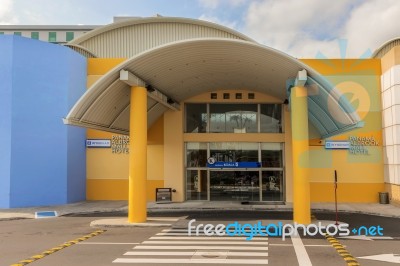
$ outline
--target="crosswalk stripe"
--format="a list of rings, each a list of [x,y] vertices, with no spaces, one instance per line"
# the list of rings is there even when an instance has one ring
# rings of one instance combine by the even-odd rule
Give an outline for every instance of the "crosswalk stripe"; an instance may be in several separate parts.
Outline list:
[[[180,232],[174,233],[163,232],[155,234],[158,236],[197,236],[195,232],[192,232],[191,235],[187,234],[189,233]],[[239,237],[245,237],[242,235],[234,235],[236,236],[231,236],[232,238]],[[258,236],[256,237],[252,237],[256,239],[259,238],[264,238],[268,236]],[[200,236],[206,236],[208,235],[202,234],[197,235]],[[218,235],[215,235],[215,237],[218,237]]]
[[[211,246],[213,247],[207,246],[197,246],[199,245],[193,246],[170,246],[172,245],[166,246],[142,246],[138,245],[140,246],[136,246],[132,249],[148,249],[152,250],[157,249],[164,250],[168,249],[181,250],[189,249],[198,250],[202,249],[203,250],[210,250],[208,249],[217,250],[264,250],[268,250],[267,246],[262,247],[246,246]]]
[[[182,218],[180,217],[148,217],[147,220],[150,221],[177,221]]]
[[[143,241],[142,244],[163,244],[167,245],[184,244],[199,244],[218,245],[249,245],[266,246],[264,245],[269,243],[268,242],[264,242],[238,241],[190,241],[162,241],[154,240],[151,240],[147,241]]]
[[[150,259],[142,258],[119,258],[115,260],[114,259],[113,263],[146,263],[165,264],[169,263],[170,264],[189,264],[193,263],[200,264],[226,264],[231,265],[235,264],[246,265],[264,265],[268,264],[268,259],[252,259],[254,260],[246,259],[168,259],[162,258],[164,259],[160,259],[148,258]]]
[[[247,240],[247,237],[235,237],[227,236],[229,237],[219,236],[213,236],[209,237],[203,236],[182,236],[184,237],[178,236],[162,236],[158,237],[157,236],[149,238],[151,239],[155,239],[160,240],[164,239],[173,240],[194,240],[194,239],[202,241],[203,240],[245,240],[245,242],[250,242]],[[266,237],[254,237],[250,240],[253,241],[259,242],[268,241],[268,238]]]
[[[122,243],[118,243],[104,242],[80,242],[76,244],[83,245],[136,245],[140,243],[129,242],[131,243],[126,242]]]
[[[232,251],[228,251],[227,257],[228,256],[241,256],[246,257],[244,256],[259,257],[266,257],[268,256],[268,252],[248,252]]]
[[[189,234],[187,233],[170,233],[165,232],[161,233],[157,233],[156,235],[161,236],[186,236]]]
[[[147,255],[154,256],[191,256],[195,255],[196,251],[182,251],[178,252],[172,251],[129,251],[122,255],[131,256],[149,256]],[[248,251],[244,252],[238,251],[228,251],[227,256],[231,256],[250,257],[266,257],[268,256],[268,252],[258,252]]]
[[[123,255],[132,257],[117,258],[112,263],[139,264],[152,264],[156,265],[167,264],[214,264],[237,265],[268,265],[268,237],[259,235],[254,237],[250,240],[246,240],[250,237],[243,235],[239,235],[231,236],[227,235],[221,236],[217,235],[209,236],[200,231],[197,236],[195,231],[188,232],[188,229],[165,229],[137,245]]]
[[[169,232],[173,231],[180,232],[186,232],[189,230],[185,229],[163,229],[162,232]]]
[[[160,232],[189,232],[190,230],[189,231],[186,227],[186,229],[164,229]],[[247,228],[243,229],[243,228],[239,230],[242,231],[250,232],[251,230]],[[192,229],[191,231],[192,233],[197,231],[195,230],[197,229]],[[204,230],[200,230],[198,231],[202,231]],[[230,231],[232,231],[231,229]]]

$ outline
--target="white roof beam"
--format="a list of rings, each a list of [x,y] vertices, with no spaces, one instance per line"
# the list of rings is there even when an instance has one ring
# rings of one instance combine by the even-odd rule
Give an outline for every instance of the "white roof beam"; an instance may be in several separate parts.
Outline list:
[[[307,72],[304,68],[303,70],[298,71],[298,73],[295,80],[294,86],[299,87],[304,87],[307,80]]]
[[[132,87],[132,86],[145,87],[146,85],[146,83],[141,79],[135,75],[128,71],[124,70],[120,70],[120,80]]]
[[[132,73],[126,70],[120,70],[120,80],[124,82],[130,86],[137,86],[146,87],[147,89],[147,96],[151,98],[157,102],[167,107],[168,108],[176,111],[180,109],[180,105],[176,102],[160,91],[150,85],[146,85],[146,83],[141,79]]]

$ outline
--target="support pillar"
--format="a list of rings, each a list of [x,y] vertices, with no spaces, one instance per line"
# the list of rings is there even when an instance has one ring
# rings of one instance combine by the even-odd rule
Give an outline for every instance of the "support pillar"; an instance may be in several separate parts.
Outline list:
[[[129,154],[129,191],[128,214],[128,221],[131,223],[142,223],[147,221],[147,197],[146,193],[147,173],[147,92],[146,88],[133,86],[131,87],[130,106],[130,131]]]
[[[309,148],[308,125],[308,116],[307,91],[305,87],[292,87],[290,94],[291,114],[292,140],[293,172],[293,221],[302,224],[309,224],[311,221],[310,198],[309,169]]]

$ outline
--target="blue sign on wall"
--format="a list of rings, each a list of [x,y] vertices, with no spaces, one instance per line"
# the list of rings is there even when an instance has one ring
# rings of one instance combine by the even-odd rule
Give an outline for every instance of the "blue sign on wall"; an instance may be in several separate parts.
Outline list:
[[[348,141],[328,141],[328,139],[325,143],[325,149],[349,149],[350,147],[350,142]]]
[[[87,139],[86,142],[86,147],[91,148],[110,148],[111,146],[111,140],[109,139]]]
[[[207,167],[212,168],[259,168],[261,167],[261,163],[259,162],[216,162],[212,163],[207,163]]]

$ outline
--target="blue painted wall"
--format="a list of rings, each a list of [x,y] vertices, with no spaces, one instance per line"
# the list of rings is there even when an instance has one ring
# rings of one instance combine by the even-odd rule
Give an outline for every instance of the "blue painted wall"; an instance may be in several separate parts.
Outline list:
[[[62,119],[68,112],[77,99],[84,93],[86,85],[86,59],[77,53],[65,47],[17,36],[2,36],[13,39],[12,56],[11,143],[11,166],[9,207],[20,207],[63,204],[85,199],[85,189],[86,175],[84,142],[85,138],[85,129],[71,128],[62,124]],[[0,43],[4,40],[0,39]]]
[[[73,202],[86,200],[86,131],[81,128],[64,125],[67,129],[67,158],[68,162],[67,169],[67,202]],[[82,62],[70,64],[68,66],[70,75],[68,85],[67,112],[64,114],[64,118],[69,111],[75,104],[86,90],[86,83],[87,69],[86,58],[81,57]],[[81,134],[83,130],[84,134]],[[80,88],[79,90],[75,88]],[[82,174],[82,169],[84,170]]]
[[[12,77],[12,73],[11,69],[12,63],[12,50],[13,40],[10,38],[2,38],[0,42],[0,115],[0,179],[0,208],[9,208],[10,188],[11,141],[11,119]]]

